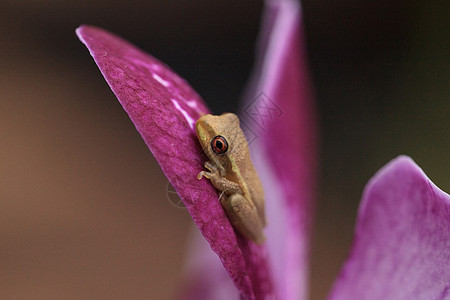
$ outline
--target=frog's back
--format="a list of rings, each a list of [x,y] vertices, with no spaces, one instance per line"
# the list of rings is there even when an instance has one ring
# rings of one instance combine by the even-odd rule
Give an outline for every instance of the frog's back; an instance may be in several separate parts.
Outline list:
[[[244,193],[246,192],[250,195],[245,195],[253,202],[257,209],[260,217],[264,225],[266,225],[265,211],[264,194],[263,187],[260,180],[258,175],[251,160],[249,150],[247,144],[245,140],[245,146],[240,148],[240,152],[241,156],[238,165],[242,166],[240,172],[241,172],[240,176],[242,176],[242,182],[246,182],[246,187],[243,187]]]

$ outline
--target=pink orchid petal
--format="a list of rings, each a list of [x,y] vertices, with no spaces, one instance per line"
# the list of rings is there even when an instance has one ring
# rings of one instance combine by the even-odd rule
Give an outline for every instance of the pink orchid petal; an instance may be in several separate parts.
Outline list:
[[[449,299],[450,295],[450,196],[442,191],[431,182],[420,168],[408,157],[402,156],[392,161],[375,175],[365,188],[359,211],[351,253],[341,272],[329,298],[333,300],[346,299],[425,299]]]
[[[312,110],[309,82],[304,61],[304,50],[301,45],[302,37],[300,8],[297,2],[289,0],[279,1],[267,1],[257,51],[257,63],[254,69],[254,74],[246,94],[246,106],[243,110],[241,125],[246,132],[250,147],[253,161],[264,186],[266,202],[266,212],[269,224],[266,231],[268,248],[270,255],[278,299],[307,299],[308,250],[315,167],[315,119]],[[221,278],[220,266],[211,259],[201,270],[189,264],[187,274],[202,273],[201,279],[204,286],[214,285]],[[203,289],[201,293],[187,299],[222,299],[218,292]],[[190,291],[200,291],[195,279],[191,281]],[[204,252],[200,244],[196,244],[193,256]],[[265,107],[268,103],[270,108],[275,108],[273,116]],[[225,299],[238,299],[229,294]]]
[[[234,283],[243,296],[249,299],[260,298],[264,295],[272,295],[272,284],[267,265],[266,253],[263,246],[258,246],[236,235],[227,218],[218,200],[218,193],[207,180],[197,180],[196,175],[202,170],[205,158],[196,137],[194,126],[196,120],[208,110],[196,92],[182,79],[161,62],[118,37],[98,28],[87,26],[83,26],[77,29],[77,34],[82,42],[86,45],[105,78],[158,162],[190,213],[193,219],[212,249],[219,257]]]
[[[207,244],[199,241],[199,234],[194,235],[188,255],[189,259],[185,271],[185,279],[179,299],[187,300],[206,299],[222,299],[226,300],[241,299],[240,296],[230,284],[230,280],[216,257],[211,256],[211,252]],[[257,245],[240,237],[239,244],[244,254],[255,293],[255,299],[280,299],[273,293],[272,283],[268,280],[271,275],[267,267],[266,261],[267,257],[266,247],[263,245]]]
[[[268,9],[266,16],[268,23],[261,35],[261,43],[268,48],[263,52],[249,91],[246,95],[247,101],[243,111],[246,115],[245,122],[255,135],[255,139],[251,144],[252,158],[265,188],[267,216],[268,216],[267,241],[275,283],[280,299],[306,299],[308,292],[308,256],[312,209],[312,202],[314,198],[316,151],[316,140],[315,118],[310,87],[311,83],[308,77],[303,44],[301,9],[297,0],[267,1]]]

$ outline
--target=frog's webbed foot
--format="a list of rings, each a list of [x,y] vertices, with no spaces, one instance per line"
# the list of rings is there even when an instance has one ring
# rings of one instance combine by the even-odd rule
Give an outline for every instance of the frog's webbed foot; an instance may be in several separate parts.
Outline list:
[[[210,172],[204,171],[202,171],[197,174],[197,179],[200,180],[204,177],[209,178],[207,179],[211,179],[211,177],[212,173]]]
[[[202,171],[198,173],[197,178],[198,180],[202,179],[203,176],[211,180],[217,180],[219,177],[219,172],[216,166],[209,161],[207,161],[204,163],[204,167],[210,172],[206,171]]]
[[[240,185],[227,179],[221,175],[219,169],[214,164],[209,161],[204,163],[204,167],[210,171],[202,171],[197,174],[197,179],[199,180],[205,177],[210,180],[214,187],[220,191],[228,194],[232,194],[237,193],[242,194],[242,190]]]

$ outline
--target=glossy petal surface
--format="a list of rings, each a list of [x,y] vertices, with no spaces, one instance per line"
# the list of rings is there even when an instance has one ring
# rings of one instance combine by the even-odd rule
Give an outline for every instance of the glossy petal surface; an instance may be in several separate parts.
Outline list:
[[[333,300],[356,299],[424,299],[450,299],[450,196],[435,186],[418,166],[409,157],[399,157],[380,170],[368,184],[365,189],[359,211],[352,249],[329,298]]]
[[[182,79],[161,62],[118,37],[98,28],[87,26],[83,26],[77,29],[77,35],[87,47],[111,88],[135,125],[171,183],[181,198],[196,224],[214,252],[216,252],[239,291],[248,299],[272,294],[272,285],[267,265],[264,247],[256,245],[236,235],[227,218],[218,200],[219,194],[206,179],[198,181],[196,176],[203,168],[203,164],[206,159],[197,140],[194,128],[195,121],[208,110],[196,92]]]

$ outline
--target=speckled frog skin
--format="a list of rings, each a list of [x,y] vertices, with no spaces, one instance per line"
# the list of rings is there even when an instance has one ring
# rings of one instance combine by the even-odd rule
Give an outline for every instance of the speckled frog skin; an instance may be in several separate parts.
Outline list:
[[[220,201],[233,227],[245,237],[260,245],[265,239],[263,229],[266,224],[263,189],[250,157],[249,149],[243,132],[239,125],[239,119],[235,114],[227,113],[217,116],[208,114],[199,118],[196,123],[196,130],[198,138],[203,149],[210,161],[205,162],[204,166],[209,171],[202,171],[196,176],[199,180],[203,177],[208,178],[216,189],[222,192]]]

